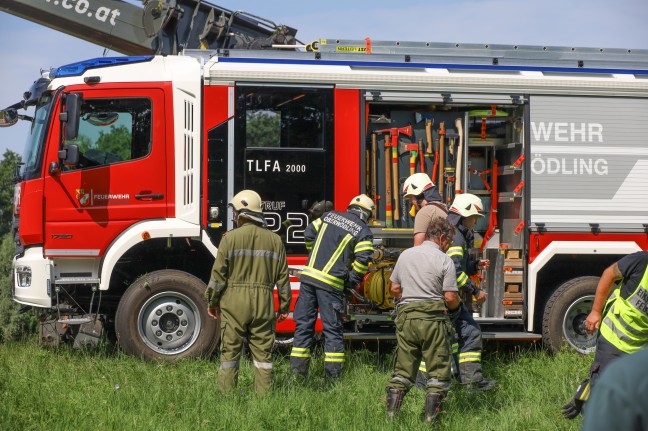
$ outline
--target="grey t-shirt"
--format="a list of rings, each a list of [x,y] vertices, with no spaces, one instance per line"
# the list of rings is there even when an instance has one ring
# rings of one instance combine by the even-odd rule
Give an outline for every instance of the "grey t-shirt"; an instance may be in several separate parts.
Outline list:
[[[400,284],[402,288],[402,294],[401,303],[420,301],[444,300],[444,292],[449,291],[457,292],[456,275],[455,267],[452,259],[441,250],[438,245],[426,239],[421,245],[406,249],[400,256],[390,277],[391,281]]]

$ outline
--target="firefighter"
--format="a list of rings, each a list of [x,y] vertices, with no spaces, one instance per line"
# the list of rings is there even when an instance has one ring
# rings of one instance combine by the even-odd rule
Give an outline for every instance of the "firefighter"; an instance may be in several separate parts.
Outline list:
[[[404,182],[402,192],[405,198],[409,198],[411,205],[409,215],[415,218],[414,225],[414,246],[422,244],[425,239],[427,228],[432,220],[436,218],[446,218],[448,211],[435,185],[427,174],[423,173],[416,173],[409,176]],[[458,369],[458,346],[455,335],[453,335],[451,346],[453,355],[452,366],[452,374],[457,377]],[[426,364],[423,360],[420,365],[419,372],[417,376],[416,385],[418,389],[425,389],[427,380],[425,374]]]
[[[618,358],[637,352],[648,345],[648,251],[639,251],[624,257],[604,270],[597,286],[592,310],[585,320],[585,329],[591,333],[598,329],[596,352],[588,377],[578,387],[572,399],[563,406],[562,411],[564,418],[574,419],[581,411],[601,373],[609,364]]]
[[[424,173],[415,173],[407,178],[403,185],[403,196],[411,202],[410,215],[415,218],[414,225],[414,245],[420,245],[425,240],[426,230],[432,220],[437,217],[446,218],[447,214],[447,207],[443,202],[437,188],[428,175]]]
[[[397,343],[393,375],[386,387],[387,393],[386,411],[388,416],[393,416],[398,412],[404,396],[414,384],[421,359],[425,359],[427,380],[426,384],[425,421],[432,422],[437,416],[451,383],[450,339],[452,331],[449,313],[456,315],[460,309],[454,264],[451,258],[445,253],[453,241],[455,229],[448,221],[442,218],[435,218],[427,228],[424,244],[405,250],[400,256],[391,275],[391,292],[399,301],[397,307],[395,320]]]
[[[374,203],[367,195],[359,195],[351,200],[346,212],[329,211],[308,225],[304,233],[306,247],[309,251],[309,256],[301,274],[300,292],[293,313],[296,326],[290,361],[292,373],[306,377],[310,363],[311,351],[315,324],[319,313],[323,325],[325,357],[324,361],[326,376],[334,379],[340,377],[345,357],[343,339],[342,317],[344,313],[344,295],[345,283],[354,286],[360,282],[368,269],[368,264],[373,254],[372,234],[367,224],[374,209]]]
[[[466,385],[470,388],[485,391],[493,389],[496,385],[495,380],[484,379],[481,360],[482,340],[481,330],[468,308],[471,304],[473,296],[479,306],[486,300],[486,293],[480,288],[475,285],[470,276],[476,274],[478,270],[488,268],[490,262],[486,259],[477,260],[472,257],[471,252],[474,240],[473,229],[479,218],[484,216],[480,212],[483,206],[480,198],[472,194],[464,193],[456,196],[449,210],[447,220],[457,228],[453,243],[447,253],[453,261],[455,265],[458,286],[462,300],[461,311],[454,324],[458,339],[458,366],[461,383]]]
[[[239,365],[244,340],[247,336],[254,367],[254,384],[257,394],[263,394],[271,387],[273,374],[272,350],[275,338],[275,320],[282,321],[288,317],[291,294],[285,248],[279,236],[267,229],[261,206],[261,197],[253,190],[243,190],[234,196],[229,204],[233,211],[236,228],[229,232],[221,240],[209,283],[205,293],[208,303],[208,313],[214,319],[221,319],[221,347],[219,377],[219,388],[225,393],[237,386]],[[273,293],[274,285],[278,287],[279,311],[275,316]]]

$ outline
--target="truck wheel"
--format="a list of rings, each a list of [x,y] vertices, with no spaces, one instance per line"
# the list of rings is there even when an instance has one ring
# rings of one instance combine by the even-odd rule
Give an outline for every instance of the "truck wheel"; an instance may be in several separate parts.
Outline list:
[[[585,276],[570,280],[561,285],[550,297],[545,307],[543,319],[543,343],[553,352],[559,352],[564,341],[579,352],[586,354],[594,351],[597,333],[591,334],[587,332],[584,326],[584,322],[592,307],[599,277]]]
[[[127,354],[148,359],[158,359],[171,360],[183,357],[209,356],[215,349],[220,335],[219,322],[211,319],[207,313],[207,304],[203,296],[206,286],[201,280],[192,275],[177,270],[159,270],[141,277],[128,288],[120,301],[115,318],[115,329],[119,344]]]

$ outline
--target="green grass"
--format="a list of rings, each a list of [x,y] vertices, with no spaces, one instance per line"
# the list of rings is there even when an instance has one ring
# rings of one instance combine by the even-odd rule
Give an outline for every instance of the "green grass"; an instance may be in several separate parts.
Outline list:
[[[315,357],[309,381],[297,383],[289,373],[288,349],[278,351],[275,364],[276,389],[262,398],[253,394],[251,363],[242,362],[238,389],[234,394],[222,395],[216,391],[218,360],[184,360],[173,363],[147,362],[126,356],[109,345],[94,351],[81,351],[68,348],[44,349],[30,342],[0,344],[0,430],[30,430],[283,430],[287,431],[310,430],[418,430],[429,429],[421,420],[424,398],[423,391],[412,389],[405,399],[399,416],[392,421],[386,419],[384,413],[385,396],[384,387],[391,374],[391,346],[385,345],[368,350],[355,343],[350,350],[343,379],[332,384],[324,380],[321,356]],[[472,393],[454,384],[445,406],[439,429],[468,431],[485,430],[579,430],[582,420],[567,421],[560,416],[560,408],[586,373],[592,357],[567,352],[552,356],[536,347],[523,344],[521,348],[503,344],[488,343],[484,354],[486,375],[501,382],[497,392]]]

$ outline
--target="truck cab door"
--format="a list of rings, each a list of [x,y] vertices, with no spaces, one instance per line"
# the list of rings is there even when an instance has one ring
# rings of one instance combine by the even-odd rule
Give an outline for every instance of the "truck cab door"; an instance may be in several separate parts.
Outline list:
[[[117,236],[130,226],[141,221],[169,217],[168,198],[165,113],[164,92],[161,88],[130,89],[109,86],[83,91],[78,138],[65,143],[77,145],[79,150],[79,162],[72,166],[63,166],[45,173],[44,198],[44,249],[47,256],[99,257]],[[45,167],[58,160],[58,145],[49,145]],[[60,142],[60,124],[56,120],[51,129],[50,142]]]

